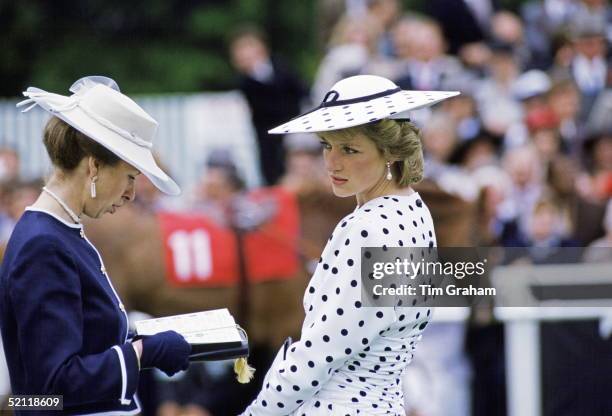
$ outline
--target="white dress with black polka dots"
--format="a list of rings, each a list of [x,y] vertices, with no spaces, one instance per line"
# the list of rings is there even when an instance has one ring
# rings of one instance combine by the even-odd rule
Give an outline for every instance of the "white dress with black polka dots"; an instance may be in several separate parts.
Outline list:
[[[265,378],[263,388],[256,400],[244,411],[243,415],[378,415],[405,415],[401,382],[402,371],[412,359],[414,349],[431,317],[431,310],[423,307],[361,307],[360,247],[424,247],[436,245],[433,223],[430,213],[417,192],[408,195],[388,196],[372,199],[347,216],[336,226],[306,291],[303,301],[306,313],[300,340],[281,348]]]

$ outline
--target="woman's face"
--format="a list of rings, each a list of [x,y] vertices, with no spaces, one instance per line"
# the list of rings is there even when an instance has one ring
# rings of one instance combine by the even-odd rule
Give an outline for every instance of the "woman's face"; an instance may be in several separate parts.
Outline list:
[[[532,213],[529,233],[532,240],[539,241],[547,239],[555,235],[558,229],[560,222],[559,212],[551,207],[540,207]]]
[[[133,200],[135,196],[135,184],[136,176],[140,174],[138,170],[129,164],[121,160],[119,163],[113,166],[107,165],[100,165],[97,172],[96,191],[96,197],[87,199],[85,206],[84,213],[91,218],[100,218],[103,214],[108,213],[112,214],[125,203]]]
[[[456,131],[451,123],[443,125],[440,124],[427,126],[423,131],[423,144],[426,154],[435,160],[441,162],[446,162],[451,155],[456,145],[457,139]]]
[[[540,129],[533,133],[531,138],[534,145],[543,160],[548,161],[550,160],[560,152],[560,138],[557,130],[553,129]]]
[[[612,137],[606,136],[604,139],[598,140],[594,147],[593,153],[594,157],[594,162],[596,170],[601,171],[612,171]]]
[[[366,201],[378,196],[381,190],[394,182],[386,181],[386,161],[373,141],[360,133],[350,138],[342,138],[324,133],[320,134],[326,171],[330,179],[334,194],[340,197],[357,196],[357,199]]]

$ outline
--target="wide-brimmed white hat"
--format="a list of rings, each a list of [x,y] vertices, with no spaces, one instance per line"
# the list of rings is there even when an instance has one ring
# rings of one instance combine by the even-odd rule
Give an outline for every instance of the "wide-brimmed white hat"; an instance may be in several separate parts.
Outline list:
[[[161,191],[170,195],[180,195],[180,188],[155,162],[152,152],[152,142],[158,126],[157,122],[130,98],[120,92],[117,84],[110,78],[99,76],[90,76],[78,80],[69,88],[73,95],[65,96],[48,92],[35,87],[30,87],[23,93],[28,99],[17,104],[18,108],[30,104],[23,113],[38,105],[48,112],[64,121],[142,172]]]
[[[387,118],[400,119],[408,119],[409,111],[433,105],[443,100],[461,94],[453,91],[423,91],[403,90],[391,81],[383,77],[371,75],[357,75],[340,80],[328,91],[320,106],[268,131],[272,134],[280,134],[329,131],[352,127]]]

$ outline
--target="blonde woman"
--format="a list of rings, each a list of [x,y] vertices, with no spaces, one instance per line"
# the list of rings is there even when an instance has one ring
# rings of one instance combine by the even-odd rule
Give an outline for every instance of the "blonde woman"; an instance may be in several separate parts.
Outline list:
[[[361,296],[361,247],[434,247],[436,243],[433,222],[427,206],[411,186],[421,180],[423,175],[423,157],[419,130],[405,118],[408,110],[434,104],[458,93],[430,91],[403,91],[389,80],[377,76],[361,75],[344,79],[334,85],[318,108],[272,130],[273,134],[316,132],[321,139],[326,172],[337,197],[356,197],[357,208],[337,225],[324,250],[303,299],[306,314],[300,340],[281,348],[265,378],[263,389],[255,401],[244,411],[243,415],[333,415],[380,414],[405,415],[400,377],[403,368],[410,362],[417,342],[431,317],[431,310],[424,307],[403,306],[387,307],[366,307]]]

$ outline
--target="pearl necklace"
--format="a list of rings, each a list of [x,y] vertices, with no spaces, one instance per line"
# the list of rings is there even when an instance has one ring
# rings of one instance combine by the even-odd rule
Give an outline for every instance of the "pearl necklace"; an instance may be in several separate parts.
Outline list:
[[[43,186],[42,190],[51,196],[64,210],[76,224],[81,224],[81,220],[80,219],[68,206],[59,196],[47,188]]]

